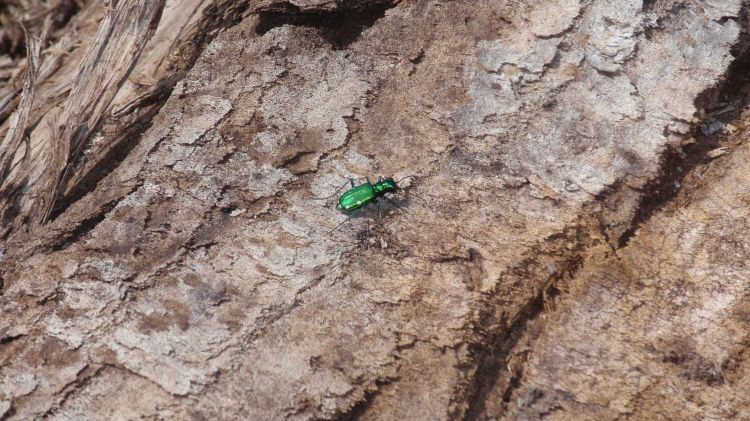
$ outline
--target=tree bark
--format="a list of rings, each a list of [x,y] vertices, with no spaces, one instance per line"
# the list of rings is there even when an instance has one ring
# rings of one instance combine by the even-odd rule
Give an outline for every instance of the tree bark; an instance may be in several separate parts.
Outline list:
[[[748,160],[748,4],[739,0],[558,0],[536,1],[470,0],[323,0],[39,2],[17,1],[2,9],[0,74],[2,255],[0,265],[0,418],[161,419],[741,419],[750,418],[748,340],[750,305]],[[330,196],[348,180],[380,177],[399,179],[400,190],[347,219]],[[27,35],[12,27],[17,18]]]

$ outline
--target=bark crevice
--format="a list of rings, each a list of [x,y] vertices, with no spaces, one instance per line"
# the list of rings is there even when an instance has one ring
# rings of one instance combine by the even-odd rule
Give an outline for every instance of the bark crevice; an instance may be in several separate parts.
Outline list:
[[[661,157],[660,174],[649,182],[639,193],[641,198],[629,227],[616,240],[617,249],[625,247],[642,224],[673,201],[685,184],[685,179],[699,168],[711,161],[725,155],[724,149],[730,140],[726,125],[738,118],[741,113],[749,104],[747,95],[750,91],[750,38],[747,25],[743,25],[740,41],[736,44],[732,53],[736,58],[721,78],[722,82],[702,92],[696,99],[695,103],[702,121],[694,125],[683,146],[668,146]],[[744,23],[748,21],[747,10],[744,9],[739,20]]]
[[[285,25],[302,26],[311,27],[317,29],[322,37],[331,44],[334,49],[344,49],[358,38],[362,32],[373,25],[384,16],[387,10],[395,6],[398,2],[391,0],[366,2],[350,6],[341,6],[333,10],[316,9],[310,10],[303,10],[293,4],[284,2],[267,9],[258,12],[259,22],[256,31],[258,35],[262,35],[274,28]]]

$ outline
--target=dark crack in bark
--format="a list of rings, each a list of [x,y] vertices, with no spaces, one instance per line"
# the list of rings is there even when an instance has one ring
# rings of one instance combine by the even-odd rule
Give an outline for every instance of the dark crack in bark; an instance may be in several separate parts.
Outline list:
[[[695,102],[702,115],[702,122],[694,127],[688,142],[681,147],[669,147],[661,157],[661,173],[647,184],[640,195],[641,199],[629,228],[622,233],[613,246],[621,248],[625,247],[641,225],[653,215],[670,203],[684,186],[686,177],[713,159],[711,152],[725,146],[730,137],[722,130],[714,131],[713,125],[723,126],[724,122],[733,121],[750,104],[747,95],[750,90],[750,33],[744,24],[740,40],[733,49],[733,54],[736,58],[725,74],[722,82],[699,95]],[[748,18],[747,10],[744,8],[740,20],[746,23]]]
[[[316,28],[324,39],[328,41],[335,50],[344,49],[358,38],[363,31],[370,27],[378,20],[384,16],[386,11],[395,6],[397,2],[392,0],[382,0],[371,2],[361,2],[331,11],[325,10],[303,10],[291,3],[283,3],[258,13],[260,19],[256,31],[261,36],[273,28],[285,25],[306,26]]]

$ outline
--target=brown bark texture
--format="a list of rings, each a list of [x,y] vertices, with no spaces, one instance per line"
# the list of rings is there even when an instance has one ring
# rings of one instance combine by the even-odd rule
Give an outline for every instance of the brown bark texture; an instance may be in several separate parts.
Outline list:
[[[749,2],[740,0],[10,0],[0,7],[0,420],[50,419],[467,420],[750,420],[750,39]],[[336,209],[337,188],[381,176],[399,179],[400,189],[350,217]]]

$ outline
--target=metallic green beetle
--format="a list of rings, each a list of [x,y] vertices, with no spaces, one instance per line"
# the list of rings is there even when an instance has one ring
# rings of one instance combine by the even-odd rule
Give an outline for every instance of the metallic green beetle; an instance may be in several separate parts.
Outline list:
[[[398,189],[397,183],[391,177],[383,180],[380,177],[374,185],[368,179],[366,183],[356,186],[354,185],[354,181],[350,180],[352,188],[344,193],[338,200],[338,209],[347,212],[351,212],[356,211],[375,201],[379,197],[388,192],[392,192]]]
[[[385,196],[386,193],[398,191],[400,187],[394,179],[389,177],[384,179],[380,176],[375,183],[371,183],[368,178],[365,183],[356,186],[354,180],[350,179],[336,191],[333,195],[317,199],[322,200],[328,199],[334,196],[350,183],[351,188],[342,194],[338,200],[338,209],[348,214],[347,219],[343,221],[333,228],[329,233],[335,230],[344,223],[351,219],[369,204],[375,202],[382,197],[390,202],[397,207],[401,207]],[[409,175],[398,182],[408,178],[414,178]]]

